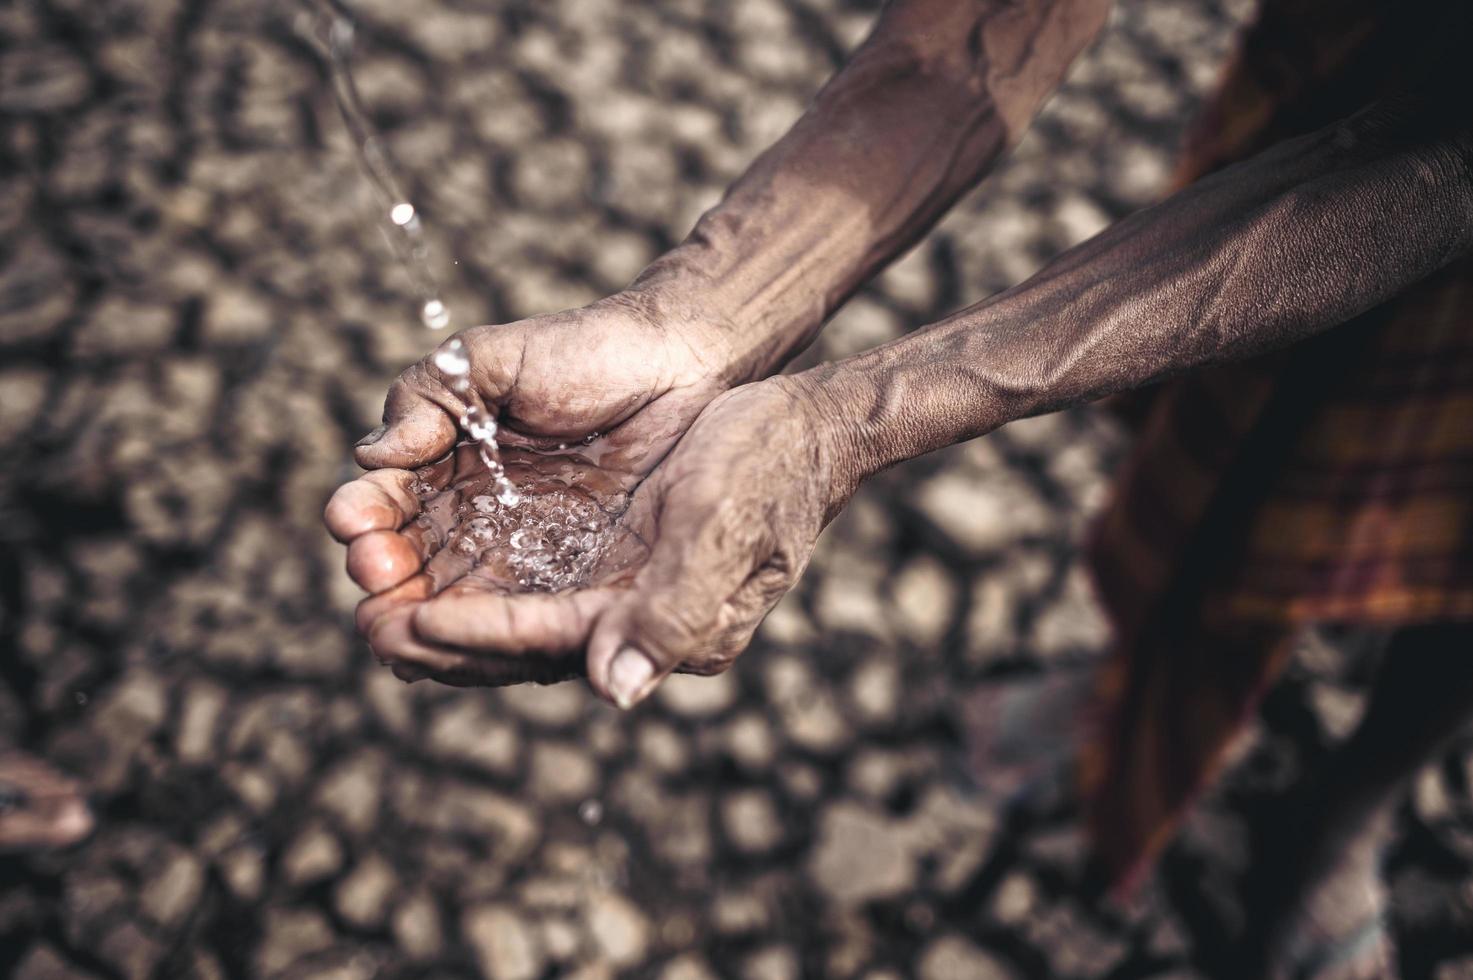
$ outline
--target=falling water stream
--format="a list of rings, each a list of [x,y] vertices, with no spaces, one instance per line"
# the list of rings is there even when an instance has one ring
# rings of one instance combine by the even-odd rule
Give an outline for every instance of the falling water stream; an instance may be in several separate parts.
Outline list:
[[[509,471],[498,440],[498,420],[471,380],[472,360],[464,340],[456,336],[441,346],[431,362],[462,403],[458,423],[481,466],[470,476],[452,478],[451,486],[439,486],[421,474],[413,488],[424,506],[418,521],[425,532],[443,536],[446,546],[427,567],[434,579],[449,582],[470,576],[499,591],[558,591],[586,585],[599,576],[630,564],[622,557],[638,553],[640,542],[615,523],[628,494],[599,492],[596,467],[574,455],[529,460],[524,452]],[[422,325],[435,332],[447,328],[453,319],[429,263],[429,251],[421,215],[410,201],[363,106],[351,68],[355,29],[351,18],[334,0],[303,0],[314,38],[330,74],[333,92],[362,169],[368,178],[389,244],[414,283]]]

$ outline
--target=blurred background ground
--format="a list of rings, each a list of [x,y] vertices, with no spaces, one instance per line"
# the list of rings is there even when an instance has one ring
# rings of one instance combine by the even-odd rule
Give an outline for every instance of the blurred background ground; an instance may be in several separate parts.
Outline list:
[[[356,593],[318,519],[328,493],[354,472],[346,448],[376,420],[386,383],[433,341],[415,325],[411,284],[394,262],[294,4],[234,0],[12,0],[0,16],[0,734],[84,778],[101,820],[97,834],[68,853],[0,859],[0,976],[469,977],[849,978],[1190,977],[1193,919],[1211,915],[1212,850],[1232,852],[1206,810],[1136,908],[1109,911],[1078,901],[1067,885],[1079,849],[1067,792],[1009,814],[964,775],[961,705],[1006,685],[1082,677],[1107,643],[1075,550],[1125,440],[1091,411],[1032,420],[877,478],[827,535],[810,571],[730,675],[672,681],[652,705],[625,717],[592,699],[581,684],[492,692],[402,685],[372,661],[350,630]],[[428,227],[436,267],[461,326],[579,305],[619,287],[682,234],[749,160],[784,130],[869,24],[875,4],[837,1],[365,0],[357,4],[359,85]],[[810,359],[858,351],[1015,282],[1052,255],[1162,192],[1179,135],[1227,54],[1243,0],[1127,2],[1014,156],[934,234],[839,315]],[[1464,942],[1473,931],[1473,753],[1465,748],[1418,776],[1388,868],[1403,968],[1408,976],[1473,977]],[[1278,778],[1272,759],[1331,741],[1357,707],[1362,679],[1325,644],[1310,643],[1258,724],[1247,773],[1213,802]]]

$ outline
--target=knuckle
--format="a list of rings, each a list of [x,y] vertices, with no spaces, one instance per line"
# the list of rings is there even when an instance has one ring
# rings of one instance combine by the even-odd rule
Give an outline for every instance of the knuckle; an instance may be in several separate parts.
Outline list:
[[[712,611],[701,608],[701,602],[691,600],[688,596],[661,590],[649,596],[637,619],[637,624],[644,633],[656,641],[655,645],[673,649],[689,650],[696,646],[707,631],[713,618]]]

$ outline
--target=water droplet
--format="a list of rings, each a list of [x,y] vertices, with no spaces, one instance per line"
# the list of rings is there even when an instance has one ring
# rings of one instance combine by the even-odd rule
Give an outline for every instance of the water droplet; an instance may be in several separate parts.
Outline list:
[[[493,451],[499,448],[493,443],[482,443],[478,445],[478,454],[481,461],[493,478],[499,480],[504,475],[504,468]]]
[[[456,378],[453,382],[451,386],[454,391],[459,394],[465,394],[469,392],[471,385],[468,377],[464,375]]]
[[[340,17],[333,20],[329,33],[329,42],[335,51],[344,52],[353,41],[354,31],[352,23]]]
[[[467,375],[470,367],[470,362],[468,356],[463,349],[450,345],[439,350],[435,355],[433,361],[436,368],[443,374],[449,377],[461,377]]]
[[[503,476],[498,479],[496,497],[499,502],[507,507],[516,507],[521,501],[521,495],[514,485]]]
[[[394,224],[402,227],[407,226],[416,218],[416,212],[414,206],[408,202],[401,202],[394,205],[390,211],[390,219]]]
[[[598,799],[587,799],[578,807],[578,814],[583,823],[589,826],[595,826],[602,822],[604,814],[604,807]]]
[[[590,445],[599,437],[600,433],[596,431],[587,435],[582,441],[584,446]]]
[[[481,443],[487,443],[494,440],[498,430],[497,422],[489,420],[472,422],[465,427],[467,434],[474,440]]]
[[[435,297],[424,303],[421,312],[421,319],[425,326],[432,330],[442,330],[450,323],[450,312],[443,302]]]

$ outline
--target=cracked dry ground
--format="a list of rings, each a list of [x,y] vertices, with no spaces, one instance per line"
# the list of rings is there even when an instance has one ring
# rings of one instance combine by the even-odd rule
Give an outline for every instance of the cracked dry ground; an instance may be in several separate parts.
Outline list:
[[[1106,644],[1074,548],[1124,443],[1091,411],[1033,420],[878,478],[827,535],[811,570],[727,677],[673,680],[653,704],[625,717],[592,699],[581,684],[486,693],[396,683],[351,635],[352,587],[318,521],[325,496],[353,472],[345,448],[375,420],[387,381],[425,348],[407,278],[393,263],[293,4],[225,0],[13,0],[0,10],[0,661],[3,734],[86,779],[102,824],[90,841],[67,852],[0,863],[0,975],[47,977],[785,977],[1192,977],[1189,926],[1208,904],[1169,900],[1207,879],[1211,807],[1137,907],[1112,911],[1075,899],[1067,884],[1079,851],[1066,793],[1011,814],[962,777],[959,707],[972,692],[1084,675]],[[427,222],[437,268],[461,323],[496,321],[583,303],[617,287],[681,234],[748,160],[787,126],[873,16],[873,4],[833,0],[364,2],[359,12],[359,83]],[[1179,129],[1215,77],[1243,4],[1165,0],[1125,5],[1014,157],[939,230],[841,313],[809,359],[856,351],[1017,281],[1047,257],[1161,192]],[[1387,871],[1408,976],[1473,977],[1459,938],[1473,928],[1473,753],[1466,747],[1418,776]],[[1312,755],[1356,709],[1363,680],[1312,643],[1264,710],[1247,777],[1210,801],[1219,808],[1276,774],[1275,751]]]

